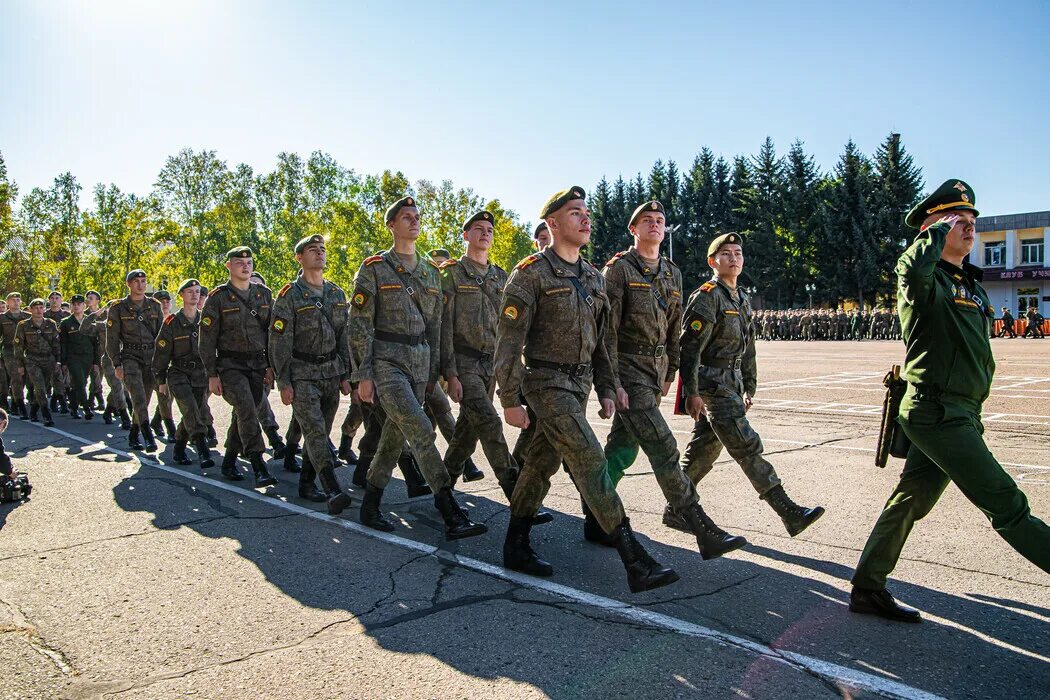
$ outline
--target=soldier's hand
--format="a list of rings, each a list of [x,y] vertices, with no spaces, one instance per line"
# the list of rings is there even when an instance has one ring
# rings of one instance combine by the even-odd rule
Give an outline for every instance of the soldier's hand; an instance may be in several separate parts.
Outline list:
[[[352,388],[349,380],[341,380],[340,385],[340,393],[345,396],[350,395],[352,391]]]
[[[948,214],[939,219],[936,223],[948,223],[952,228],[961,217],[957,214]]]
[[[685,407],[688,414],[694,421],[698,421],[705,411],[705,405],[703,399],[698,396],[687,396]]]
[[[294,397],[294,388],[290,386],[284,388],[280,390],[280,395],[282,403],[287,406],[292,404]]]
[[[217,377],[209,377],[209,390],[211,394],[218,396],[222,396],[223,392],[222,382],[220,378],[216,376]]]
[[[622,411],[630,409],[630,396],[622,387],[617,389],[616,394],[615,408]]]
[[[744,396],[745,413],[752,407],[753,403],[753,399],[750,395],[746,394]]]
[[[670,379],[662,384],[662,396],[667,396],[670,390],[673,383]]]
[[[168,391],[167,385],[166,383],[162,383],[157,386],[157,390],[159,394],[166,395],[167,395]]]
[[[124,379],[124,371],[122,367],[115,367],[114,370],[115,375],[118,380],[123,381]]]
[[[604,419],[609,419],[616,413],[616,404],[612,399],[602,398],[600,401],[601,408],[599,412],[599,416]]]
[[[264,384],[268,387],[272,387],[274,383],[275,377],[274,371],[272,367],[267,367],[264,376]]]
[[[505,409],[504,412],[505,420],[508,425],[524,430],[529,427],[530,421],[526,409],[522,406],[513,406]]]
[[[448,397],[453,401],[457,403],[461,402],[463,394],[462,384],[458,378],[458,376],[454,376],[447,379],[447,389]]]
[[[359,382],[358,389],[359,396],[362,402],[371,404],[374,403],[375,395],[375,391],[374,382],[370,379],[364,379]]]

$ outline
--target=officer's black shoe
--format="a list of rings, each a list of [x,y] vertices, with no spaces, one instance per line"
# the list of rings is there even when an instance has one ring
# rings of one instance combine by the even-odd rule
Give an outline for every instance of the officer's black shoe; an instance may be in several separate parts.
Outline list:
[[[287,447],[276,428],[270,428],[265,430],[270,442],[272,453],[274,459],[281,459],[286,455]]]
[[[186,451],[187,441],[175,441],[172,454],[172,460],[175,464],[182,465],[188,465],[192,463],[192,461],[188,456]]]
[[[487,525],[472,522],[456,502],[451,488],[445,487],[438,491],[434,498],[435,505],[441,514],[445,525],[445,540],[455,540],[483,534],[488,531]]]
[[[778,484],[763,495],[762,499],[766,500],[782,520],[790,536],[794,537],[802,532],[823,515],[825,511],[823,507],[805,508],[794,503],[787,495],[782,486]]]
[[[345,462],[348,466],[357,464],[359,458],[352,448],[352,439],[349,435],[343,434],[341,437],[338,449],[338,457]]]
[[[269,473],[261,454],[254,454],[249,457],[253,469],[256,488],[262,488],[272,486],[276,486],[279,481]]]
[[[46,405],[42,409],[42,413],[44,421],[43,425],[46,427],[53,427],[55,424],[51,413]]]
[[[214,467],[215,463],[205,439],[198,439],[194,445],[198,455],[201,470],[203,470]]]
[[[27,410],[26,403],[24,399],[23,399],[18,402],[18,415],[20,419],[25,420],[29,418]]]
[[[82,415],[79,408],[75,403],[70,407],[69,415],[71,419],[81,419]]]
[[[301,468],[299,462],[296,457],[294,450],[286,450],[285,455],[284,453],[282,466],[285,471],[293,473],[301,473],[308,470]],[[311,473],[311,479],[312,477],[312,470]]]
[[[695,535],[703,560],[715,559],[729,552],[742,548],[748,544],[747,540],[743,537],[730,535],[717,526],[697,502],[682,511],[675,511],[687,524],[691,533]]]
[[[463,475],[464,482],[471,482],[483,479],[485,478],[485,474],[481,471],[473,461],[474,460],[468,458],[464,464]]]
[[[920,612],[914,608],[898,603],[887,590],[870,591],[853,587],[850,597],[849,610],[856,613],[876,615],[890,620],[914,623],[918,623],[922,621]]]
[[[83,418],[86,422],[92,420],[95,414],[93,412],[90,405],[85,406],[83,412]]]
[[[625,517],[612,534],[615,545],[627,572],[629,588],[634,593],[655,589],[679,581],[679,575],[672,569],[662,566],[651,557],[636,538],[630,526],[629,518]]]
[[[604,531],[585,501],[581,500],[581,505],[584,516],[584,536],[586,541],[611,548],[616,546],[614,539]]]
[[[131,417],[130,416],[127,407],[120,409],[119,415],[121,420],[121,428],[124,430],[130,430],[132,427]]]
[[[668,504],[665,508],[662,520],[663,524],[668,527],[691,535],[692,533],[687,522]]]
[[[31,406],[29,412],[29,417],[30,421],[35,422],[39,422],[39,406],[34,402]]]
[[[168,418],[163,420],[167,439],[166,437],[167,442],[172,443],[176,442],[177,428],[172,418]]]
[[[529,536],[532,523],[529,518],[511,516],[503,549],[503,564],[505,568],[535,576],[548,577],[554,574],[553,566],[548,562],[539,558],[531,547]]]
[[[164,437],[164,428],[158,408],[154,413],[149,425],[153,434],[163,439]]]
[[[405,452],[398,458],[398,465],[402,472],[405,481],[407,496],[413,498],[431,494],[432,490],[425,480],[419,469],[417,462],[411,453]]]
[[[365,491],[360,511],[360,522],[370,528],[386,532],[391,532],[395,529],[394,525],[385,519],[380,509],[381,501],[383,490],[376,487],[366,482]]]
[[[237,460],[238,452],[228,447],[221,466],[221,472],[224,478],[230,481],[242,481],[246,478],[240,472],[237,465]]]
[[[374,455],[370,453],[363,452],[356,463],[354,472],[352,476],[351,482],[354,486],[362,488],[366,487],[366,479],[367,473]]]
[[[129,449],[136,450],[143,450],[143,444],[139,438],[139,426],[132,425],[129,430],[128,441]]]
[[[214,448],[218,446],[217,435],[215,430],[213,426],[208,426],[207,431],[207,443],[210,448]]]
[[[326,467],[317,474],[322,489],[328,498],[327,508],[329,515],[338,515],[353,504],[351,496],[343,490],[336,477],[332,467]],[[303,472],[314,473],[313,465],[304,464]]]
[[[531,521],[532,526],[540,525],[549,523],[553,521],[553,515],[551,512],[541,509],[533,517]],[[500,482],[500,486],[508,500],[509,505],[512,501],[512,497],[516,484],[516,480],[513,482]]]
[[[314,481],[314,473],[312,469],[308,470],[304,469],[300,471],[298,483],[298,491],[299,497],[312,502],[319,503],[324,502],[328,500],[328,496],[324,493],[316,488]]]
[[[145,424],[140,427],[142,438],[143,449],[146,453],[158,451],[158,447],[149,424]]]
[[[110,409],[106,408],[103,412],[103,420],[105,425],[113,425],[113,413]]]

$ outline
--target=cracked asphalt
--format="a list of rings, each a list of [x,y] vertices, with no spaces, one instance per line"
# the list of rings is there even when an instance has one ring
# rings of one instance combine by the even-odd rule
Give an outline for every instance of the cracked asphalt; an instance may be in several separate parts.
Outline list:
[[[907,627],[847,613],[851,568],[902,464],[879,470],[872,465],[878,416],[855,407],[879,405],[878,378],[901,353],[896,343],[760,343],[760,390],[752,418],[788,491],[799,503],[824,505],[829,512],[812,528],[793,540],[725,455],[699,489],[704,506],[725,529],[748,536],[752,546],[716,561],[702,562],[688,536],[661,526],[663,499],[643,456],[619,486],[634,526],[653,555],[682,574],[679,584],[641,595],[630,594],[616,553],[583,542],[578,497],[564,473],[557,476],[545,505],[555,513],[555,523],[534,529],[534,547],[555,565],[554,588],[496,574],[507,516],[505,501],[479,451],[475,456],[488,478],[465,486],[460,501],[491,530],[481,537],[446,544],[430,498],[407,500],[399,480],[388,488],[384,506],[400,537],[422,544],[411,548],[365,535],[293,507],[317,508],[294,497],[294,475],[279,473],[281,485],[266,498],[196,480],[194,466],[170,471],[15,420],[4,438],[19,467],[30,472],[35,491],[30,503],[0,505],[0,698],[256,698],[299,697],[812,698],[893,696],[883,688],[860,689],[834,679],[826,664],[897,684],[898,697],[1050,697],[1050,578],[1013,552],[954,487],[914,531],[890,587],[899,598],[923,610],[927,622]],[[1050,418],[1050,344],[995,340],[999,369],[986,423],[988,444],[1023,487],[1037,516],[1050,517],[1050,447],[1043,426]],[[56,428],[124,450],[123,432],[60,418]],[[691,426],[687,418],[670,418],[683,448]],[[602,440],[609,429],[593,407],[591,421]],[[212,403],[221,430],[229,417],[224,402]],[[272,396],[279,421],[285,426],[289,411]]]

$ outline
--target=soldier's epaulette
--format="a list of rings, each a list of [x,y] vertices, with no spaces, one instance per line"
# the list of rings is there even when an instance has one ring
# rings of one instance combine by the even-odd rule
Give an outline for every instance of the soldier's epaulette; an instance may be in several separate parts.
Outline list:
[[[285,296],[287,292],[291,289],[293,283],[287,283],[280,289],[278,293],[278,297],[281,298]]]
[[[522,260],[516,265],[516,269],[523,270],[534,263],[543,256],[539,253],[531,255]]]
[[[367,258],[363,262],[364,265],[372,265],[383,260],[383,256],[378,254]]]
[[[699,287],[699,291],[706,293],[710,293],[714,289],[716,285],[713,281],[710,281],[705,283]]]
[[[119,303],[123,299],[118,298],[117,299],[113,299],[108,302],[106,306],[113,306]]]
[[[174,314],[170,314],[165,318],[164,323],[164,325],[171,325],[175,318]]]
[[[440,270],[442,268],[442,264],[435,261],[431,258],[427,256],[426,260],[430,265],[436,269]]]
[[[663,255],[663,259],[672,266],[676,268],[680,267],[672,260],[668,257]]]
[[[626,253],[626,251],[621,251],[613,255],[613,257],[605,264],[606,268],[611,266],[623,257]]]

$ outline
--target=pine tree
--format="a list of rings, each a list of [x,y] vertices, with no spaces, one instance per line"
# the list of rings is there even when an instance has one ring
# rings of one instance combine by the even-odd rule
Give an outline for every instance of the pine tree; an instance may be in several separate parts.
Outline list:
[[[832,292],[842,298],[855,298],[863,309],[866,301],[874,297],[880,277],[877,245],[874,235],[874,224],[870,209],[870,202],[875,182],[871,163],[850,139],[834,171],[834,181],[829,188],[825,204],[823,250],[835,251],[826,257],[829,269],[825,277],[833,286]]]
[[[890,300],[895,296],[896,280],[894,272],[896,262],[913,235],[913,231],[903,224],[904,215],[921,199],[924,183],[920,170],[914,165],[912,157],[905,149],[900,140],[900,134],[891,133],[878,148],[874,157],[875,185],[871,205],[878,266],[881,275],[875,292]]]
[[[785,166],[783,220],[787,234],[784,243],[786,263],[785,272],[786,298],[788,305],[794,306],[807,299],[806,284],[814,284],[815,278],[813,263],[818,257],[817,244],[821,222],[817,187],[821,176],[812,156],[806,154],[801,141],[794,141],[788,153]]]

